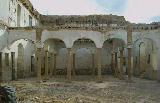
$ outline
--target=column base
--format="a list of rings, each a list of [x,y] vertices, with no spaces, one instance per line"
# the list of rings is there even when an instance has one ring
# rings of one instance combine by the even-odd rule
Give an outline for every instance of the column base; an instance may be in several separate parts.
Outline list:
[[[128,83],[134,83],[136,82],[131,79],[130,80],[128,79],[125,81]]]
[[[96,82],[99,83],[103,83],[102,77],[97,77],[97,78]]]
[[[45,77],[44,80],[49,80],[49,77]]]
[[[160,70],[157,70],[157,79],[160,83]]]
[[[97,83],[103,83],[103,81],[102,80],[98,80]]]
[[[43,83],[43,81],[41,80],[37,80],[36,83]]]

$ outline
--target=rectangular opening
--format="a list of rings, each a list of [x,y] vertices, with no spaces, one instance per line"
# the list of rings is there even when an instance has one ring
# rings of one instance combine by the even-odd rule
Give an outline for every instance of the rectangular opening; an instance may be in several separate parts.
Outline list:
[[[34,60],[35,60],[33,55],[32,57],[31,55],[31,72],[34,72],[34,62],[35,64]]]
[[[151,61],[151,57],[149,53],[147,62],[149,65]]]
[[[20,27],[21,15],[21,7],[18,3],[17,10],[17,27]]]
[[[0,51],[0,70],[2,67],[2,53]]]
[[[32,18],[29,14],[29,26],[32,26]]]
[[[11,52],[11,57],[12,69],[14,66],[14,52]]]
[[[0,83],[2,79],[2,52],[0,52]]]
[[[5,53],[5,62],[6,66],[9,66],[9,53]]]

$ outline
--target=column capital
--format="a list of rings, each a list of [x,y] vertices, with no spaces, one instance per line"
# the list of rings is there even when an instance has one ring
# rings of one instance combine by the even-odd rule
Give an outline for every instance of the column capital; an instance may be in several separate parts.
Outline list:
[[[131,44],[126,47],[129,49],[133,48],[133,45]]]
[[[72,55],[73,53],[73,52],[72,48],[67,48],[69,54]]]
[[[43,29],[38,27],[36,29],[37,34],[38,33],[42,33]]]
[[[36,48],[43,48],[43,45],[41,41],[37,41],[36,44]]]
[[[72,48],[67,48],[68,52],[68,61],[67,72],[67,76],[68,80],[71,80],[71,76],[72,66],[72,58],[73,60],[72,55],[73,57],[72,52]]]
[[[101,82],[102,81],[101,70],[101,49],[103,48],[97,48],[97,63],[98,73],[98,77],[97,75],[98,82]]]
[[[36,62],[37,60],[36,66],[37,64],[36,68],[37,66],[37,77],[38,81],[41,81],[41,65],[42,53],[41,55],[42,51],[42,48],[37,48],[36,55],[37,57]]]
[[[123,51],[124,49],[123,45],[122,47],[119,48],[119,51]]]
[[[96,49],[101,50],[103,48],[98,48]]]
[[[36,41],[41,41],[42,31],[44,31],[40,28],[36,28]]]
[[[72,48],[67,48],[67,50],[72,50]]]
[[[114,53],[115,55],[115,51],[111,51],[112,56]]]
[[[132,27],[131,23],[128,23],[127,27],[127,31],[130,32],[132,32]]]
[[[44,51],[48,53],[50,51],[46,50]]]

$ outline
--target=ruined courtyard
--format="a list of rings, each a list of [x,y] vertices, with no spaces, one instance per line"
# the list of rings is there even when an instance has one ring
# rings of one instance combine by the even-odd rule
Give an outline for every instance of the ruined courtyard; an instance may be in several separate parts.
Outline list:
[[[126,20],[125,16],[121,16],[110,14],[74,15],[45,15],[38,12],[29,0],[0,0],[0,10],[4,10],[4,12],[0,12],[0,103],[4,100],[12,100],[13,103],[90,103],[160,103],[160,41],[159,43],[160,35],[160,22],[142,23],[133,23]]]
[[[103,78],[104,82],[100,83],[98,83],[90,76],[78,76],[78,77],[70,82],[69,82],[63,77],[53,78],[49,80],[39,83],[35,82],[35,78],[24,79],[17,81],[13,81],[7,84],[16,88],[16,94],[18,102],[19,103],[159,103],[160,101],[160,87],[159,89],[160,84],[159,82],[148,80],[136,78],[133,79],[133,82],[129,83],[124,80],[123,81],[113,77],[114,76],[103,76]]]

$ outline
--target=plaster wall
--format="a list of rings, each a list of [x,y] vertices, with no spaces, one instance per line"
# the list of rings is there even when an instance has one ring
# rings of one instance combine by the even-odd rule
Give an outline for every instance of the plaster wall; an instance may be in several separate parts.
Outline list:
[[[0,22],[7,23],[8,23],[9,9],[9,0],[1,0],[0,3],[0,10],[4,10],[1,12],[0,13]]]
[[[20,5],[21,9],[20,18],[20,27],[24,27],[29,26],[29,16],[33,17],[32,18],[32,26],[34,26],[38,23],[37,22],[36,18],[31,15],[30,13],[19,1],[15,0],[1,0],[0,6],[0,10],[3,10],[3,12],[0,12],[0,21],[6,24],[11,27],[16,27],[17,25],[17,14],[18,10],[16,9],[18,9],[18,5]]]
[[[35,52],[35,48],[33,44],[28,42],[28,41],[21,39],[22,40],[18,40],[12,44],[8,49],[8,47],[4,48],[1,52],[3,53],[3,65],[5,62],[5,53],[8,53],[9,55],[9,67],[6,67],[4,64],[2,71],[3,69],[4,74],[3,72],[2,80],[11,80],[12,78],[12,71],[11,64],[12,66],[11,61],[11,52],[15,52],[15,68],[17,73],[17,67],[18,51],[18,45],[21,43],[23,45],[24,51],[24,59],[23,57],[24,65],[24,73],[21,74],[24,74],[24,77],[29,77],[31,74],[31,56],[33,56]],[[7,75],[9,76],[6,76]]]
[[[48,39],[59,39],[63,41],[64,43],[63,48],[65,47],[69,48],[73,47],[75,41],[79,39],[85,38],[94,41],[96,47],[98,48],[102,48],[105,41],[111,39],[111,38],[115,38],[122,39],[125,43],[126,45],[127,39],[127,32],[123,30],[117,30],[104,33],[95,31],[79,30],[61,30],[53,31],[45,30],[42,33],[42,35],[41,39],[42,43]],[[152,42],[153,40],[154,50],[155,48],[155,53],[158,53],[152,55],[151,61],[153,65],[153,70],[159,73],[159,69],[160,67],[158,63],[156,63],[160,60],[159,49],[160,48],[159,37],[160,31],[158,30],[152,30],[148,31],[143,31],[133,32],[133,43],[138,39],[147,38],[151,39]],[[36,34],[35,30],[11,30],[9,33],[8,42],[9,40],[8,44],[10,44],[16,40],[19,39],[30,39],[34,41],[35,41],[35,34]],[[80,62],[76,64],[78,65],[77,68],[79,67],[79,69],[82,65],[86,67],[83,68],[90,68],[92,59],[85,59],[86,61],[82,63],[81,61],[83,61],[86,54],[88,54],[89,53],[84,50],[83,49],[78,51],[78,61],[80,61]],[[67,56],[66,58],[67,52],[67,50],[63,49],[62,50],[61,49],[57,58],[57,68],[62,69],[66,68],[66,64]],[[111,51],[108,50],[110,49],[102,49],[102,67],[104,67],[110,64],[111,62]],[[59,49],[62,45],[56,44],[52,44],[54,45],[56,45],[52,47],[58,46]],[[134,50],[137,48],[133,48],[133,53],[139,50]],[[127,58],[127,53],[125,53],[125,54]],[[6,37],[7,39],[7,34]]]

